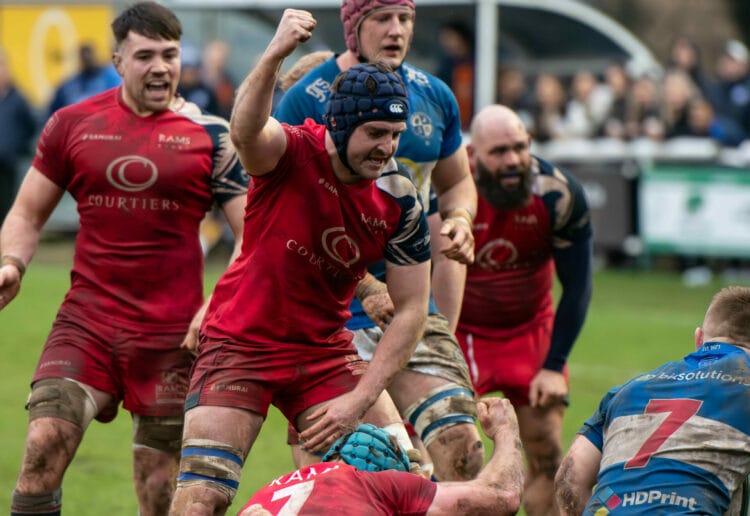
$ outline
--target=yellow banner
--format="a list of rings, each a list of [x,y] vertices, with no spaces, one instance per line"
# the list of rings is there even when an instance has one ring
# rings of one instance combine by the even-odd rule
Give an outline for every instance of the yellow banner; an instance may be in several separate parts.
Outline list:
[[[0,4],[0,45],[5,51],[15,83],[35,107],[46,108],[56,87],[78,70],[78,48],[83,43],[91,44],[96,50],[97,57],[102,64],[109,62],[112,51],[112,41],[110,25],[113,17],[112,8],[110,4],[53,4],[43,5]]]

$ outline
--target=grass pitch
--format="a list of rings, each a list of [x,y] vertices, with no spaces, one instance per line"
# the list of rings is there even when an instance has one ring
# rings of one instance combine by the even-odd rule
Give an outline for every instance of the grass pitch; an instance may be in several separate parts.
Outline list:
[[[700,322],[712,295],[724,284],[717,280],[703,287],[685,288],[676,273],[629,271],[597,271],[594,280],[594,296],[585,327],[570,357],[571,405],[565,417],[564,438],[566,447],[582,422],[594,411],[606,390],[639,372],[652,368],[665,361],[680,357],[693,350],[693,330]],[[29,391],[28,385],[40,351],[60,303],[68,287],[71,259],[69,243],[43,245],[24,279],[21,292],[14,302],[0,313],[0,333],[4,359],[0,363],[2,386],[0,390],[0,442],[4,442],[4,451],[0,456],[0,511],[7,511],[22,453],[27,417],[23,408]],[[66,475],[63,487],[65,513],[82,516],[106,514],[115,515],[137,515],[137,506],[131,478],[131,422],[127,412],[120,411],[118,418],[110,424],[92,423],[75,458]],[[253,492],[271,479],[293,469],[286,443],[286,421],[273,408],[245,465],[238,495],[228,514],[235,514]],[[212,285],[222,271],[222,263],[210,263],[207,269],[207,285]]]

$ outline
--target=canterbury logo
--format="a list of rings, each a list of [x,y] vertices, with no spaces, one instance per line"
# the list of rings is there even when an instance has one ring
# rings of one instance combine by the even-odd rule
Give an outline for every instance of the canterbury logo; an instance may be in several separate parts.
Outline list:
[[[402,104],[398,102],[393,102],[395,103],[391,103],[388,107],[388,111],[393,114],[403,114],[405,111],[405,106]]]
[[[151,186],[156,182],[158,175],[158,171],[156,166],[150,159],[135,155],[129,155],[120,157],[111,162],[106,169],[106,176],[109,182],[117,189],[128,192],[136,192],[144,190]]]

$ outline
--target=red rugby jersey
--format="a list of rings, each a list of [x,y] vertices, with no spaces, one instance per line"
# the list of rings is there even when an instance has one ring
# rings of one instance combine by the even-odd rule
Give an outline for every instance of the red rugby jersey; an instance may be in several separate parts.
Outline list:
[[[228,125],[225,120],[201,113],[195,105],[182,101],[176,109],[143,117],[136,116],[122,101],[120,89],[116,88],[56,112],[47,123],[39,141],[33,166],[57,185],[69,192],[76,201],[80,224],[76,242],[70,289],[62,306],[125,328],[182,332],[202,302],[203,257],[199,241],[198,225],[214,200],[221,203],[246,192],[248,181],[228,136]]]
[[[354,516],[399,514],[418,515],[425,514],[434,499],[437,485],[415,474],[392,470],[379,472],[362,472],[347,464],[339,463],[318,463],[277,478],[257,492],[237,515],[242,516],[244,510],[254,504],[259,504],[274,515],[284,514],[315,515],[339,513]]]
[[[397,265],[414,264],[430,260],[429,235],[423,210],[415,188],[407,176],[397,171],[394,159],[391,168],[376,180],[364,180],[352,185],[341,183],[335,175],[325,145],[325,127],[309,120],[302,126],[283,126],[287,134],[287,151],[273,172],[253,179],[246,209],[242,252],[216,285],[202,331],[211,338],[230,338],[241,343],[268,344],[283,342],[337,346],[349,344],[352,335],[343,328],[350,316],[349,307],[356,284],[364,276],[367,266],[383,258]]]
[[[541,317],[551,317],[554,311],[552,292],[554,272],[553,249],[590,237],[591,229],[583,191],[573,177],[543,160],[532,157],[533,191],[530,203],[524,207],[512,210],[497,209],[479,194],[478,211],[473,224],[476,254],[475,262],[467,268],[467,279],[459,325],[464,331],[481,334],[491,334],[491,330],[512,329]]]

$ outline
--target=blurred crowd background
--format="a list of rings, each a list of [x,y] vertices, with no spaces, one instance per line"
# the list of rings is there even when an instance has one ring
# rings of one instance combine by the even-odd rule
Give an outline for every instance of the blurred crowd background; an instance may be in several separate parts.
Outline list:
[[[598,256],[608,265],[668,263],[686,272],[686,281],[701,282],[713,272],[744,274],[750,253],[750,57],[750,4],[740,0],[671,1],[559,0],[556,12],[538,8],[539,2],[499,2],[495,101],[517,109],[534,137],[534,152],[566,166],[583,181],[592,206]],[[120,79],[110,63],[109,19],[126,2],[10,2],[1,0],[0,13],[0,218],[4,216],[28,163],[40,128],[55,110],[118,84]],[[282,9],[267,1],[267,8],[243,8],[240,2],[215,2],[208,6],[186,0],[164,1],[179,14],[185,26],[180,94],[209,112],[229,118],[235,89],[270,37]],[[408,59],[449,83],[459,102],[463,127],[467,130],[474,108],[479,74],[476,65],[477,35],[474,6],[447,1],[418,3],[415,41]],[[333,36],[311,41],[308,50],[342,50],[337,1],[321,2],[321,33]],[[62,205],[48,227],[75,232],[76,216]]]

